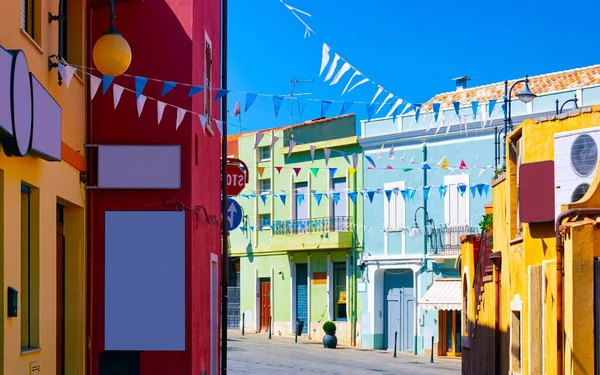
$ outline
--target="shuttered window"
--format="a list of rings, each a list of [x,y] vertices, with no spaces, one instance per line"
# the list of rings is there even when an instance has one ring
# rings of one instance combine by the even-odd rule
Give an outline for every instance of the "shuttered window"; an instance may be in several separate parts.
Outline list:
[[[403,181],[387,183],[383,186],[385,191],[392,190],[391,195],[389,201],[388,201],[386,193],[384,191],[384,224],[386,229],[390,231],[403,230],[405,227],[405,207],[401,192],[405,187],[405,182]]]
[[[445,212],[445,224],[450,227],[469,225],[469,174],[462,174],[460,175],[452,175],[444,177],[444,184],[448,187],[444,198]],[[467,186],[462,196],[458,187],[462,185]]]
[[[21,28],[28,34],[33,38],[34,36],[34,31],[33,27],[34,23],[33,21],[34,17],[34,0],[21,0]]]
[[[212,44],[206,34],[205,39],[205,88],[204,93],[205,99],[204,108],[204,112],[207,117],[206,132],[207,135],[212,136],[215,134],[212,128],[212,114],[211,107],[212,85]]]

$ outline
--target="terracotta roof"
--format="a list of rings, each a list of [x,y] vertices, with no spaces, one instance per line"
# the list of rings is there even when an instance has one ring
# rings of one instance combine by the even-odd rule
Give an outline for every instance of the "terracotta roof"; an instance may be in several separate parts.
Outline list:
[[[580,68],[558,72],[529,77],[529,84],[531,91],[537,95],[554,92],[579,88],[581,87],[600,84],[600,64],[588,67]],[[456,101],[460,101],[462,106],[466,106],[471,102],[477,100],[481,103],[486,103],[492,99],[502,100],[504,93],[504,82],[495,83],[436,95],[422,106],[421,113],[430,111],[432,103],[436,102],[441,103],[441,108],[446,109],[453,108],[452,102]],[[523,88],[522,82],[514,88],[511,95],[516,98],[516,94]],[[509,80],[509,87],[515,82],[523,78]]]
[[[236,140],[243,136],[254,134],[258,132],[279,131],[299,127],[321,123],[356,116],[352,112],[351,114],[347,114],[339,116],[331,117],[320,118],[306,121],[302,123],[273,128],[263,129],[247,132],[235,134],[228,136],[227,140],[232,141]]]

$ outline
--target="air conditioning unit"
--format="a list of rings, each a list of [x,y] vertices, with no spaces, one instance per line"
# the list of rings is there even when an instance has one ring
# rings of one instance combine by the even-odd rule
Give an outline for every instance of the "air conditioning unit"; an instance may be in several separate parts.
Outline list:
[[[587,191],[596,173],[599,159],[600,131],[600,127],[592,128],[574,131],[556,133],[554,138],[555,182],[555,213],[557,217],[560,213],[562,204],[574,203],[581,199]]]

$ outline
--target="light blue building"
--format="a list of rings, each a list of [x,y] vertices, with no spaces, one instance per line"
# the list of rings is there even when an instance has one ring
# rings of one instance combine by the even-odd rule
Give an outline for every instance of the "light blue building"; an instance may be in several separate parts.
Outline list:
[[[462,310],[463,288],[458,268],[461,235],[480,232],[479,224],[483,217],[486,204],[491,203],[491,185],[496,169],[503,166],[504,150],[500,144],[496,153],[496,139],[503,142],[503,134],[495,135],[504,125],[503,99],[505,82],[471,88],[466,88],[467,76],[456,80],[456,91],[436,95],[421,107],[417,122],[415,106],[401,116],[362,121],[360,142],[364,153],[363,159],[365,196],[364,213],[364,250],[361,257],[362,281],[357,290],[362,291],[361,343],[363,348],[394,349],[395,336],[398,350],[428,355],[433,346],[434,355],[460,355],[463,321]],[[525,119],[556,114],[556,99],[560,105],[576,96],[579,107],[600,103],[600,82],[594,76],[599,67],[590,67],[529,78],[529,87],[538,97],[526,104],[515,96],[524,86],[519,83],[512,91],[511,114],[515,126]],[[564,113],[573,107],[573,101],[564,106]],[[519,150],[512,150],[509,156],[518,158]],[[439,107],[437,119],[434,113]]]

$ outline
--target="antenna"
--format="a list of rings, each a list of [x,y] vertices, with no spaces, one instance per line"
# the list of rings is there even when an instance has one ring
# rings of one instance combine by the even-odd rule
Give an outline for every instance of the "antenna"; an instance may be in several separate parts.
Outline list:
[[[314,81],[311,79],[306,79],[296,78],[294,75],[290,81],[290,96],[289,94],[290,100],[289,98],[290,104],[290,125],[293,125],[293,112],[292,97],[294,96],[293,92],[293,88],[297,85],[304,83],[311,83]],[[306,95],[307,93],[303,94],[295,94],[298,95]]]

